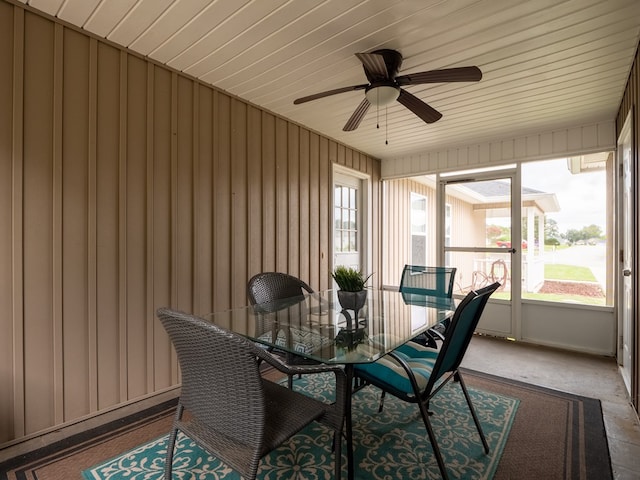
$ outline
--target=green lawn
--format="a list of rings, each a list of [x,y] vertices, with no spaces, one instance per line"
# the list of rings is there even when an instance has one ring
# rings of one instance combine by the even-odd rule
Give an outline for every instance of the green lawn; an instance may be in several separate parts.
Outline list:
[[[593,282],[597,281],[591,270],[587,267],[567,265],[551,264],[545,264],[545,279],[554,280],[583,281]]]

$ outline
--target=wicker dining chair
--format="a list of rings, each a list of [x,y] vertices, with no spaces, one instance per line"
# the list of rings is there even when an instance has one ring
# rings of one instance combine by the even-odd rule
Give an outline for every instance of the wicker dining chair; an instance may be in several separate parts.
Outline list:
[[[277,272],[263,272],[253,276],[249,281],[247,285],[247,295],[251,304],[266,304],[278,300],[290,298],[303,298],[305,293],[313,293],[314,291],[308,284],[296,277],[285,273]]]
[[[314,293],[313,289],[306,283],[297,277],[281,272],[263,272],[253,276],[247,283],[247,296],[251,305],[255,305],[258,312],[269,313],[273,313],[271,308],[281,308],[283,305],[281,300],[290,300],[297,303],[303,299],[305,294]],[[290,354],[279,350],[272,350],[285,358],[287,363],[301,365],[318,363],[299,356]],[[293,381],[293,376],[288,375],[288,386],[292,389]],[[273,331],[274,338],[281,332]]]
[[[176,349],[182,375],[182,385],[178,406],[169,437],[164,478],[171,479],[173,455],[178,431],[182,431],[201,447],[238,472],[246,479],[255,479],[260,459],[313,421],[319,421],[334,430],[333,447],[335,462],[335,478],[339,480],[341,469],[341,442],[346,400],[346,377],[342,367],[329,365],[291,366],[241,336],[195,316],[161,307],[156,313]],[[336,380],[335,404],[328,404],[265,379],[260,374],[259,361],[264,361],[285,374],[333,372]]]

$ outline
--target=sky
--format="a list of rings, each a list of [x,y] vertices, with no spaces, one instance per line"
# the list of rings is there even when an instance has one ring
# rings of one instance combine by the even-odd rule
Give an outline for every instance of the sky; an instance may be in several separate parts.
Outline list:
[[[600,226],[604,234],[606,223],[606,171],[591,172],[574,175],[568,170],[566,159],[546,161],[526,163],[522,164],[522,181],[523,187],[529,187],[549,193],[555,193],[560,207],[560,212],[546,214],[547,218],[551,218],[557,221],[560,232],[565,233],[570,229],[580,230],[584,227],[594,224]]]

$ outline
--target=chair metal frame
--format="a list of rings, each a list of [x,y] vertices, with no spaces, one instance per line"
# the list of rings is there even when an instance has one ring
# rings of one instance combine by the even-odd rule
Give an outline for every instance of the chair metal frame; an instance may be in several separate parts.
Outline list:
[[[404,266],[399,289],[400,292],[417,294],[443,298],[451,298],[453,294],[454,281],[456,272],[456,267],[425,266],[417,265],[407,265]],[[435,282],[415,282],[415,277],[422,278],[435,278]]]
[[[392,358],[404,369],[411,383],[412,389],[410,393],[397,389],[392,385],[379,379],[356,365],[354,375],[359,383],[358,388],[370,384],[403,400],[412,403],[417,403],[443,479],[448,479],[446,467],[429,418],[429,402],[449,381],[454,380],[460,384],[482,442],[485,453],[489,454],[489,447],[459,368],[464,356],[490,295],[499,288],[500,284],[496,282],[477,291],[470,292],[457,307],[450,325],[448,333],[439,352],[425,388],[421,390],[411,367],[403,357],[393,352],[387,354]]]
[[[347,393],[347,379],[343,369],[336,365],[292,366],[241,336],[196,316],[165,308],[157,310],[157,315],[175,347],[182,374],[181,392],[168,443],[164,478],[171,479],[173,457],[177,435],[180,430],[203,448],[248,479],[255,479],[260,459],[313,421],[318,421],[333,429],[333,448],[335,460],[335,478],[339,480],[341,473],[341,444]],[[260,373],[259,364],[262,360],[286,375],[332,372],[335,376],[336,384],[335,403],[328,404],[265,379]]]

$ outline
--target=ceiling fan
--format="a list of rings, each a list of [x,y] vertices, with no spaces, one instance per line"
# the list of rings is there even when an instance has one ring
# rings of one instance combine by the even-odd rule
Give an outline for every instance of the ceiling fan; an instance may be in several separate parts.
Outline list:
[[[421,84],[478,81],[482,78],[482,72],[477,66],[453,68],[421,72],[397,76],[403,59],[399,51],[388,49],[381,49],[368,53],[356,53],[357,58],[362,62],[365,73],[369,83],[339,88],[307,96],[294,100],[294,104],[299,104],[336,94],[358,90],[365,90],[365,97],[351,116],[343,128],[344,131],[353,131],[358,127],[371,105],[386,106],[397,100],[426,123],[433,123],[441,118],[442,114],[432,107],[400,87]]]

